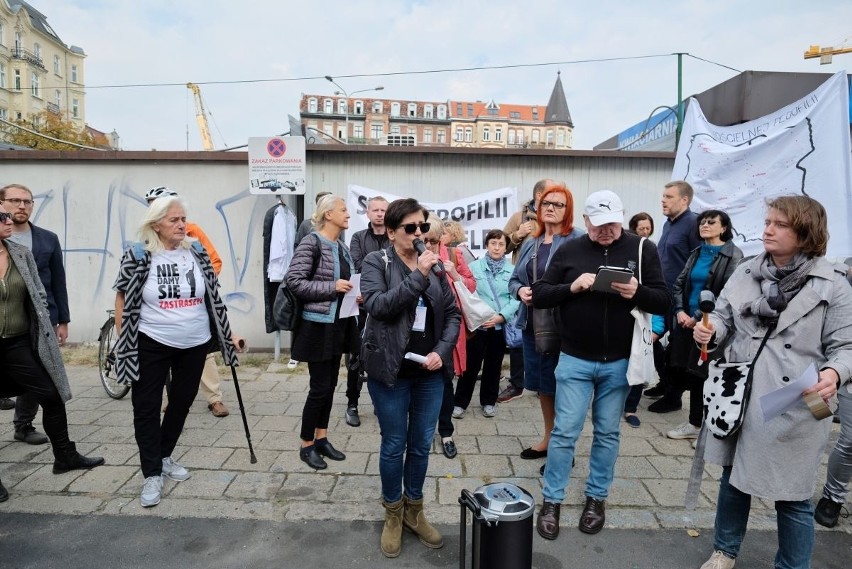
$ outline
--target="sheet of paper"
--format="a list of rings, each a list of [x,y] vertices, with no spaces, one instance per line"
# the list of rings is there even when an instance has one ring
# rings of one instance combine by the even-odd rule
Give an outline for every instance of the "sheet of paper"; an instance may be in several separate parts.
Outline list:
[[[815,364],[812,363],[803,373],[799,378],[781,388],[767,394],[760,398],[760,403],[764,418],[764,421],[768,421],[782,414],[802,400],[802,392],[818,382],[818,373]]]
[[[344,318],[359,315],[359,306],[357,302],[357,298],[360,294],[360,274],[352,274],[349,280],[353,287],[349,292],[345,293],[341,305],[340,318]]]

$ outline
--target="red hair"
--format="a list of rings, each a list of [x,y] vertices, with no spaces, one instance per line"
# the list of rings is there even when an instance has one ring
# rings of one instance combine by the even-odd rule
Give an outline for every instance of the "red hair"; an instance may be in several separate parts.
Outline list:
[[[573,231],[573,223],[574,203],[573,196],[569,189],[563,185],[558,185],[549,187],[542,195],[536,213],[538,226],[534,236],[536,238],[542,235],[545,230],[544,223],[541,216],[543,207],[540,205],[543,201],[548,200],[548,196],[554,195],[561,197],[565,204],[565,213],[561,225],[557,233],[561,235],[566,235]]]

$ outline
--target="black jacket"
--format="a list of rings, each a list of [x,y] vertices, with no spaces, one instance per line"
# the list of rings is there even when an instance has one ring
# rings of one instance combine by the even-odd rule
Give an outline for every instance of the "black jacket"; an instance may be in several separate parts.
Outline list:
[[[32,253],[39,271],[39,276],[46,291],[50,319],[53,325],[70,322],[70,313],[66,281],[66,275],[63,263],[61,246],[56,234],[48,230],[36,226],[30,223],[32,242]]]
[[[663,277],[662,269],[656,245],[645,239],[642,256],[642,282],[632,299],[628,300],[615,293],[588,291],[575,294],[570,291],[571,284],[583,273],[595,273],[601,265],[631,268],[638,280],[638,251],[640,237],[624,232],[620,238],[607,247],[594,242],[586,235],[566,242],[553,254],[548,268],[543,277],[532,285],[534,308],[560,307],[562,352],[582,359],[594,361],[611,361],[629,358],[634,321],[630,311],[637,306],[642,310],[654,314],[666,314],[670,307],[671,299]]]
[[[361,292],[368,315],[363,336],[361,350],[361,365],[370,380],[377,380],[389,386],[395,385],[409,339],[419,297],[425,295],[434,311],[434,333],[437,343],[433,349],[442,359],[444,376],[450,378],[453,374],[453,352],[460,329],[461,316],[447,278],[437,276],[430,272],[427,278],[418,270],[410,271],[402,260],[397,256],[393,247],[388,247],[385,251],[388,258],[387,266],[382,251],[369,253],[364,260],[361,281]]]
[[[350,253],[354,262],[356,274],[362,272],[362,264],[364,259],[369,253],[380,250],[388,246],[388,238],[387,234],[374,234],[371,223],[368,223],[368,228],[360,231],[353,233],[349,247]]]

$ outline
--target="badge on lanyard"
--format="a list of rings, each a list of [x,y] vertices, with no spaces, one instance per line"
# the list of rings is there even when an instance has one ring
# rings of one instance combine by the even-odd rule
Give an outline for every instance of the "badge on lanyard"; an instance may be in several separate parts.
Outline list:
[[[412,326],[412,331],[417,332],[425,332],[427,310],[427,306],[426,306],[422,296],[419,298],[417,307],[415,313],[415,317],[414,322]]]

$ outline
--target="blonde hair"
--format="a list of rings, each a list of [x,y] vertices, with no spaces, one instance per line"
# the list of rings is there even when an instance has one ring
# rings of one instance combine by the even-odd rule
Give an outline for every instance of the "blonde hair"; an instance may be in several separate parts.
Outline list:
[[[345,202],[342,197],[332,194],[328,194],[319,199],[315,210],[311,217],[312,226],[318,230],[322,229],[326,223],[325,214],[333,210],[337,202]]]
[[[145,215],[142,220],[138,233],[140,241],[142,241],[144,249],[152,254],[165,250],[165,247],[159,237],[158,233],[154,230],[154,226],[163,220],[172,206],[177,205],[181,207],[186,215],[187,209],[186,203],[180,196],[169,196],[159,198],[153,201],[148,208]],[[193,239],[185,237],[178,246],[186,249],[190,248]]]
[[[451,220],[444,222],[444,231],[451,236],[451,242],[464,242],[467,240],[467,236],[462,226],[459,222]]]
[[[430,211],[426,220],[430,225],[430,231],[422,237],[426,238],[439,240],[444,231],[444,222],[435,214]]]

